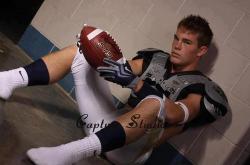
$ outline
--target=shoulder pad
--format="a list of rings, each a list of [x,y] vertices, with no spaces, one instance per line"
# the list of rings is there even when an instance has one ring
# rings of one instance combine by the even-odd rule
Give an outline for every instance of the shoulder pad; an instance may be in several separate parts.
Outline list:
[[[225,96],[224,92],[215,82],[211,81],[209,82],[211,83],[206,83],[205,87],[205,91],[206,95],[204,97],[203,102],[204,106],[209,113],[216,119],[225,115],[230,108],[228,102],[226,95]]]
[[[148,79],[150,83],[156,84],[160,82],[159,81],[163,80],[165,72],[166,72],[167,68],[165,67],[169,57],[169,55],[162,51],[158,51],[160,52],[156,52],[151,55],[152,57],[149,63],[149,64],[146,69],[140,77],[143,81],[144,80]]]
[[[202,74],[184,74],[180,75],[180,74],[171,77],[165,80],[160,83],[161,88],[167,93],[169,93],[169,98],[174,101],[179,98],[182,94],[194,93],[198,93],[202,95],[204,97],[201,101],[202,106],[201,107],[212,115],[215,119],[225,115],[230,108],[226,96],[221,88],[214,82],[204,75]]]

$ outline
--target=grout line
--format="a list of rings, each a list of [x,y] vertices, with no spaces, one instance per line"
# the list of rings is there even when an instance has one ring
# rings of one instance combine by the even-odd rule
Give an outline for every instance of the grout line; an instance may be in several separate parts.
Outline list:
[[[50,51],[48,52],[51,53],[55,47],[54,43]]]
[[[243,148],[236,159],[234,160],[233,165],[236,165],[237,161],[239,160],[241,156],[244,152],[250,143],[250,141],[248,142],[247,143]]]
[[[238,55],[243,58],[246,58],[246,60],[250,61],[250,57],[248,57],[239,52],[238,50],[232,47],[231,48],[232,50],[236,52],[237,52]],[[226,46],[226,45],[225,44],[225,46]]]
[[[54,84],[54,85],[59,88],[60,92],[61,90],[63,94],[68,98],[75,103],[77,103],[76,100],[75,100],[70,96],[68,92],[64,91],[66,90],[64,89],[57,83]]]
[[[199,133],[195,138],[191,144],[185,152],[184,150],[184,154],[186,157],[186,154],[190,152],[194,145],[197,141],[198,139],[201,135],[208,127],[209,126],[202,128],[202,129]]]
[[[176,13],[177,16],[180,12],[180,11],[186,2],[188,0],[184,0],[177,10]]]
[[[247,13],[243,13],[241,17],[237,20],[236,24],[234,25],[231,31],[228,35],[223,42],[222,46],[223,45],[225,45],[227,41],[231,36],[232,34],[235,30],[239,24],[246,14]]]
[[[229,143],[235,147],[238,145],[234,143],[227,137],[222,133],[221,134],[220,130],[217,129],[214,125],[210,125],[211,127],[212,128],[220,135]]]
[[[239,77],[238,81],[235,82],[229,90],[230,93],[232,93],[233,89],[238,83],[242,78],[244,74],[245,74],[247,70],[250,65],[250,64],[247,64],[241,73]]]
[[[69,90],[69,95],[72,95],[73,91],[74,93],[75,87],[74,85],[70,91]]]
[[[135,29],[138,30],[139,28],[145,20],[146,18],[147,17],[154,6],[154,4],[151,4],[151,6],[149,8],[146,12],[146,13],[139,24],[137,25]]]
[[[84,1],[85,0],[81,0],[78,5],[75,9],[73,13],[71,14],[70,19],[71,19],[75,16],[76,12],[77,12]]]
[[[236,144],[235,144],[228,138],[223,134],[221,134],[221,132],[212,125],[211,125],[216,132],[223,136],[224,139],[228,142],[234,146],[234,148],[241,148]],[[248,144],[246,145],[245,145],[238,155],[237,157],[239,158],[236,158],[232,164],[232,165],[236,165],[235,164],[237,161],[237,159],[238,161],[241,155],[244,151],[247,146],[250,142],[250,141],[246,143]],[[231,152],[232,154],[233,149]]]
[[[250,109],[250,105],[247,104],[249,103],[242,100],[236,96],[232,94],[230,94],[231,97],[239,102],[244,105],[248,108]]]
[[[240,152],[239,154],[235,159],[232,164],[234,165],[238,165],[236,164],[238,160],[239,160],[241,156],[244,152],[246,148],[249,143],[246,143],[248,144],[244,147],[243,148]]]

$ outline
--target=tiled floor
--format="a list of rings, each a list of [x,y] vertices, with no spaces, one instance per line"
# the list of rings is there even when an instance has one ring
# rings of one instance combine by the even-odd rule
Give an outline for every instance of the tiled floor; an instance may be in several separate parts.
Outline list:
[[[84,137],[83,131],[76,127],[76,122],[79,116],[76,104],[62,91],[58,85],[52,85],[48,86],[40,86],[17,89],[9,100],[0,107],[4,112],[4,120],[0,127],[0,165],[27,165],[32,164],[28,159],[25,153],[30,148],[44,146],[56,146],[65,143]],[[0,71],[15,68],[27,64],[31,61],[23,51],[2,34],[0,32]],[[92,158],[84,161],[80,164],[106,164],[104,161],[96,158]]]

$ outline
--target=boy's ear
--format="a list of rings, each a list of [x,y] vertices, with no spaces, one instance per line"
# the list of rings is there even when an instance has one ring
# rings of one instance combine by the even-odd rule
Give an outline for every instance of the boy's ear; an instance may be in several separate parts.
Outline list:
[[[197,56],[201,57],[207,53],[208,49],[208,47],[206,46],[201,46],[199,49],[199,51],[197,55]]]

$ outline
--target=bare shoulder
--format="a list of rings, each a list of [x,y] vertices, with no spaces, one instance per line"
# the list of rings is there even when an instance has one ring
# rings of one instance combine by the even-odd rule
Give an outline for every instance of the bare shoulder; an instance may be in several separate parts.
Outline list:
[[[140,75],[142,72],[143,63],[143,59],[138,59],[134,60],[128,60],[129,63],[131,67],[134,74],[136,75]]]
[[[199,103],[202,96],[199,94],[192,93],[188,95],[184,100],[188,100],[186,101],[194,103]]]

